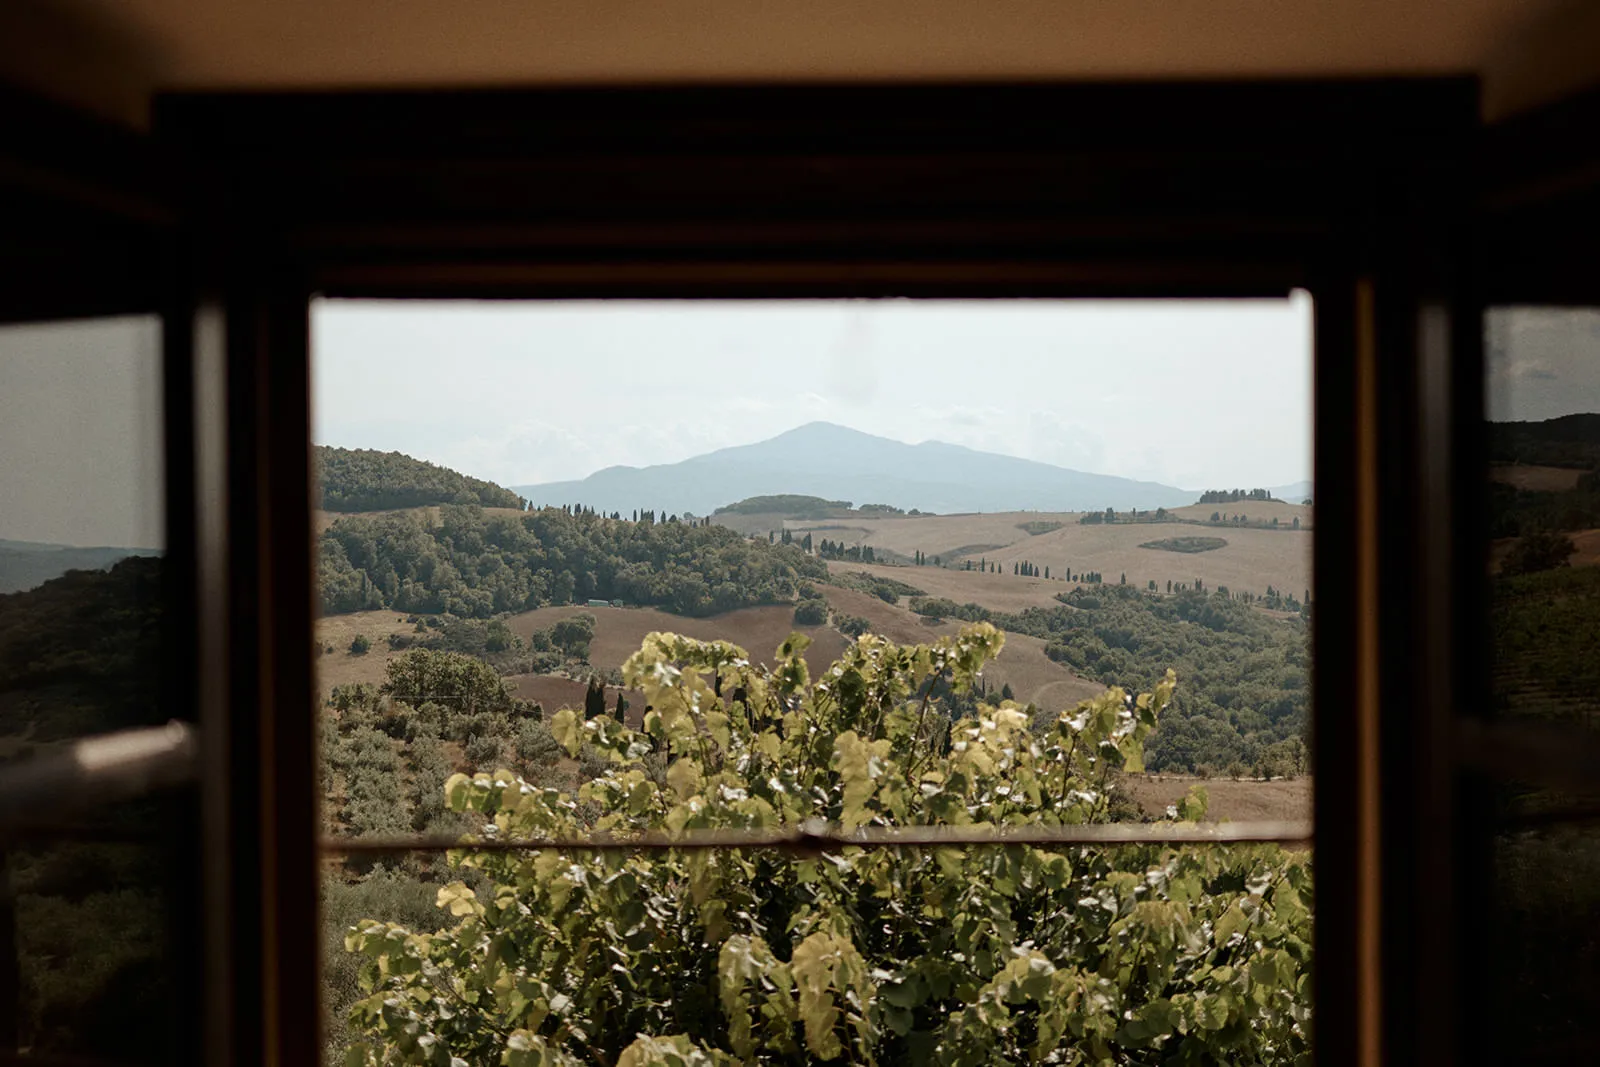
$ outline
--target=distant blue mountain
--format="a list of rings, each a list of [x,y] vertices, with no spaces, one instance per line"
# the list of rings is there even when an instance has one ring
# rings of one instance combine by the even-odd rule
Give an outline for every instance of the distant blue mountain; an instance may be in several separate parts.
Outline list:
[[[581,480],[511,487],[536,505],[579,504],[627,514],[635,508],[704,515],[753,495],[796,494],[942,513],[1030,510],[1063,511],[1171,507],[1194,503],[1199,493],[1162,484],[1084,472],[939,442],[911,445],[825,422],[813,422],[758,443],[721,449],[680,462],[646,467],[610,467]]]
[[[23,591],[34,588],[71,570],[105,570],[126,557],[160,555],[160,550],[104,546],[86,547],[0,539],[0,594]]]

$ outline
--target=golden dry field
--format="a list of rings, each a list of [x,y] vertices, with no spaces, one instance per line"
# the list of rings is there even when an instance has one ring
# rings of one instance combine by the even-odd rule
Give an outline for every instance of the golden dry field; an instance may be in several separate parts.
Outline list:
[[[785,525],[798,537],[809,531],[815,540],[826,538],[852,544],[857,541],[910,556],[918,551],[950,560],[964,550],[975,559],[980,555],[1031,538],[1018,524],[1039,521],[1076,525],[1080,515],[1073,513],[1006,512],[951,515],[838,520],[789,520]]]
[[[1311,585],[1311,509],[1298,505],[1271,503],[1257,506],[1262,519],[1276,517],[1287,527],[1298,516],[1305,528],[1272,530],[1174,523],[1081,525],[1077,514],[1025,512],[861,520],[859,538],[817,529],[827,523],[789,523],[791,531],[811,531],[814,539],[829,537],[910,556],[919,551],[928,557],[941,557],[947,565],[912,568],[833,561],[829,565],[834,572],[865,569],[924,589],[931,595],[980,604],[997,611],[1018,611],[1030,606],[1051,606],[1055,594],[1071,587],[1058,576],[1098,570],[1107,582],[1116,583],[1125,572],[1129,583],[1143,587],[1152,579],[1163,592],[1167,583],[1203,581],[1206,586],[1264,594],[1268,585],[1299,596]],[[1219,537],[1228,545],[1198,554],[1139,548],[1142,543],[1183,537]],[[1001,566],[998,575],[956,570],[952,562],[964,556],[977,563],[982,557]],[[1012,575],[1012,564],[1023,561],[1051,570],[1050,580]],[[1059,529],[1031,536],[1018,526],[1028,522],[1063,522]],[[1205,518],[1222,506],[1196,505],[1175,510],[1176,515],[1203,511]]]
[[[314,627],[315,638],[325,648],[331,644],[333,650],[316,657],[314,663],[318,693],[325,700],[335,686],[363,682],[379,685],[385,680],[385,664],[404,652],[391,651],[387,638],[391,633],[412,634],[415,625],[405,622],[406,613],[386,609],[317,618]],[[352,655],[349,646],[357,634],[365,634],[371,643],[370,651],[363,655]]]
[[[839,614],[866,618],[872,627],[872,632],[900,644],[923,643],[958,630],[960,624],[947,620],[933,623],[914,614],[904,607],[891,605],[875,596],[855,590],[823,585],[818,590],[823,593],[834,611]],[[906,573],[905,569],[839,565],[840,570],[854,570],[902,575]]]
[[[571,615],[590,613],[597,621],[589,662],[601,669],[617,667],[638,648],[647,632],[670,631],[704,640],[725,639],[745,647],[758,662],[770,662],[774,649],[796,629],[814,639],[806,657],[813,676],[827,668],[844,650],[849,639],[829,627],[795,627],[792,607],[778,606],[745,609],[709,618],[692,619],[652,609],[570,606],[544,608],[512,617],[507,623],[521,638]],[[401,614],[383,610],[319,618],[315,632],[322,644],[336,649],[316,659],[319,697],[325,700],[335,686],[362,682],[382,684],[387,662],[403,653],[390,650],[387,640],[390,633],[411,634],[415,628]],[[1007,634],[1005,649],[986,674],[992,691],[1009,682],[1018,700],[1053,710],[1068,707],[1099,692],[1101,687],[1045,657],[1041,639]],[[933,626],[903,607],[892,606],[871,595],[830,586],[821,588],[836,613],[866,617],[878,634],[898,643],[920,643],[957,631],[960,624],[949,620]],[[540,701],[549,712],[566,706],[582,706],[585,683],[562,676],[524,674],[507,677],[521,698]],[[350,655],[348,648],[357,633],[365,634],[373,644],[366,655]],[[642,694],[629,689],[630,719],[643,707]],[[615,704],[615,688],[607,687],[608,707]]]
[[[984,672],[991,693],[997,693],[1003,685],[1010,684],[1016,700],[1050,710],[1068,708],[1103,691],[1103,686],[1079,676],[1044,655],[1044,640],[1024,635],[1007,634],[1002,654]],[[951,619],[933,623],[914,614],[902,606],[892,606],[874,596],[853,590],[829,587],[823,590],[836,613],[864,617],[872,624],[874,633],[901,644],[923,643],[957,631],[962,624]],[[858,568],[875,572],[881,568]]]
[[[1220,513],[1227,516],[1242,515],[1253,521],[1278,519],[1281,525],[1292,526],[1294,520],[1298,518],[1302,527],[1309,528],[1313,523],[1313,509],[1296,502],[1273,501],[1242,501],[1225,504],[1196,504],[1170,509],[1172,515],[1202,523],[1207,522],[1213,513]]]
[[[1152,579],[1163,592],[1167,583],[1203,581],[1208,589],[1224,586],[1235,592],[1264,593],[1268,585],[1299,596],[1311,585],[1311,532],[1237,529],[1214,530],[1179,524],[1143,524],[1108,526],[1075,525],[988,553],[986,558],[1001,565],[1000,574],[958,570],[948,567],[910,567],[829,561],[833,573],[861,571],[906,582],[932,595],[1010,613],[1034,606],[1056,606],[1055,595],[1074,586],[1056,575],[1099,570],[1105,582],[1115,584],[1125,573],[1129,584],[1143,587]],[[1199,553],[1183,553],[1138,547],[1144,542],[1183,536],[1216,536],[1229,542],[1225,547]],[[1021,560],[1052,569],[1050,579],[1012,575],[1012,564]]]
[[[1074,674],[1068,668],[1049,659],[1044,652],[1045,643],[1042,639],[1025,635],[1007,633],[1003,650],[997,659],[986,668],[984,676],[991,694],[995,694],[1004,685],[1009,684],[1017,701],[1036,705],[1043,710],[1054,712],[1074,707],[1082,701],[1104,692],[1105,686]]]
[[[1280,821],[1311,821],[1313,782],[1310,776],[1266,781],[1245,779],[1237,781],[1215,778],[1204,780],[1191,776],[1153,774],[1149,775],[1125,775],[1119,785],[1147,814],[1158,817],[1184,797],[1192,786],[1198,785],[1205,789],[1208,799],[1206,822]]]
[[[1202,581],[1208,589],[1224,586],[1235,592],[1264,593],[1268,585],[1299,595],[1310,586],[1312,533],[1308,531],[1202,527],[1184,524],[1132,524],[1122,525],[1069,526],[1011,546],[989,557],[998,558],[1005,573],[1013,561],[1029,561],[1041,568],[1049,566],[1053,577],[1070,566],[1072,572],[1099,571],[1105,582],[1116,583],[1125,572],[1129,584],[1143,587],[1152,579],[1163,592],[1167,583]],[[1228,542],[1225,547],[1198,553],[1176,552],[1139,547],[1146,542],[1197,536],[1220,538]],[[1002,572],[1002,580],[1021,580]]]
[[[1518,464],[1492,464],[1489,469],[1490,480],[1522,490],[1544,492],[1555,492],[1574,489],[1579,478],[1586,472],[1578,469]]]
[[[523,674],[506,677],[518,698],[539,702],[547,716],[563,708],[583,709],[588,683],[570,678],[554,675]],[[633,689],[620,689],[628,703],[625,713],[626,724],[633,728],[641,728],[645,703],[643,692]],[[619,687],[605,686],[607,712],[614,711]]]
[[[947,598],[960,603],[976,603],[993,611],[1016,612],[1032,606],[1053,607],[1060,605],[1053,599],[1056,594],[1072,587],[1069,583],[1041,578],[1026,578],[1010,574],[1008,563],[1005,574],[991,574],[940,567],[913,567],[831,561],[827,564],[831,573],[842,574],[861,572],[901,581],[923,590],[930,596]]]
[[[545,629],[561,619],[586,612],[595,617],[595,636],[591,644],[590,661],[597,668],[617,668],[638,649],[648,632],[673,632],[701,640],[727,640],[744,648],[755,662],[771,663],[776,649],[795,630],[813,638],[813,643],[805,657],[813,675],[830,665],[845,648],[847,639],[829,627],[798,627],[793,622],[794,607],[781,605],[743,609],[708,618],[688,618],[649,608],[588,607],[573,605],[544,608],[516,615],[507,620],[514,633],[526,640],[534,630]]]

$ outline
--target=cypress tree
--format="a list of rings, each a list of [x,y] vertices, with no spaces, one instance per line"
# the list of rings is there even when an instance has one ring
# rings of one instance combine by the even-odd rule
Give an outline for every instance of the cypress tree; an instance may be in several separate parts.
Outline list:
[[[591,720],[605,713],[605,698],[603,685],[597,676],[592,675],[585,696],[585,720]]]

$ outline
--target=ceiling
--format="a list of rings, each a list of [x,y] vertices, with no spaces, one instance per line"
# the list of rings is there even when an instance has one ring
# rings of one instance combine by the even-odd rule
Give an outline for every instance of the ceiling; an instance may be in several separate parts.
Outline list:
[[[1541,102],[1600,78],[1600,4],[1589,0],[5,0],[0,5],[0,73],[135,124],[143,120],[152,92],[169,89],[304,89],[719,81],[859,81],[1137,79],[1480,73],[1490,115]]]

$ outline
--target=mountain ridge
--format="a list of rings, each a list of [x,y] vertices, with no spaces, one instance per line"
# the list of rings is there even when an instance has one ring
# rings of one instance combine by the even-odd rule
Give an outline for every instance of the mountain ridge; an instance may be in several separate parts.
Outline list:
[[[754,443],[725,447],[677,462],[640,467],[612,466],[576,480],[510,486],[536,506],[578,503],[608,512],[650,508],[704,515],[753,495],[796,494],[935,512],[1036,510],[1057,511],[1174,507],[1195,502],[1197,491],[1146,481],[1086,472],[935,440],[908,444],[828,422],[811,422]]]
[[[18,593],[33,589],[72,570],[106,571],[125,558],[157,556],[163,554],[160,549],[108,546],[79,546],[53,543],[0,539],[0,594]]]

